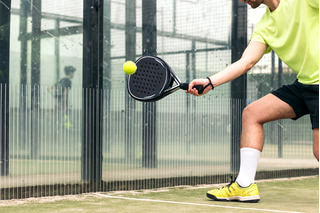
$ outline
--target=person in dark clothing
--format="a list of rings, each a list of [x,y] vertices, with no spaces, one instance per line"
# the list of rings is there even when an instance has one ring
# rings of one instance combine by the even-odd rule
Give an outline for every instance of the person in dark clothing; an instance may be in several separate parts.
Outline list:
[[[65,66],[64,70],[65,72],[65,77],[61,79],[57,82],[50,88],[51,92],[55,98],[56,100],[56,110],[58,111],[58,115],[64,115],[65,125],[66,126],[70,128],[71,124],[68,117],[68,106],[69,92],[71,88],[72,84],[71,78],[72,79],[76,70],[76,68],[72,66]]]

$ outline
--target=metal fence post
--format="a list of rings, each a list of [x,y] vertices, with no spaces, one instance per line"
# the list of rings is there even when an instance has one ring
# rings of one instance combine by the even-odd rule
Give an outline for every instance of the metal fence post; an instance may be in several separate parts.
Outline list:
[[[143,127],[142,140],[142,148],[143,152],[142,157],[142,166],[148,168],[157,168],[157,153],[156,134],[157,136],[156,127],[156,105],[155,101],[150,103],[143,103],[143,108],[142,123]],[[142,31],[143,51],[143,55],[157,55],[156,47],[157,49],[157,37],[156,14],[156,8],[157,2],[156,0],[152,1],[148,0],[142,0]]]
[[[11,0],[4,0],[2,4],[0,4],[0,15],[1,13],[0,20],[0,175],[5,176],[9,175],[9,75],[10,37],[10,24],[11,4]]]
[[[39,122],[40,98],[40,81],[41,69],[40,71],[41,63],[41,5],[41,0],[34,0],[33,3],[34,8],[38,8],[38,10],[32,10],[32,37],[31,44],[32,48],[31,53],[31,106],[32,113],[31,128],[32,129],[31,134],[31,147],[30,154],[32,158],[39,158],[39,152],[41,144],[39,140],[39,133],[41,132]]]
[[[134,61],[136,57],[136,0],[126,0],[126,8],[125,13],[126,20],[125,27],[126,49],[126,58],[125,56],[126,61],[130,60]],[[133,119],[135,108],[135,101],[130,97],[128,93],[125,93],[125,126],[126,134],[125,141],[126,147],[125,154],[127,160],[131,160],[135,158],[135,139],[133,136],[133,128],[135,120]],[[125,77],[126,87],[127,91],[127,86],[128,74]]]
[[[84,0],[83,31],[83,88],[82,111],[82,161],[81,159],[82,167],[81,172],[82,180],[97,183],[102,180],[102,137],[103,97],[103,16],[103,12],[104,0]]]
[[[231,140],[231,154],[230,158],[231,164],[231,172],[237,172],[240,167],[240,148],[241,128],[242,112],[246,105],[247,91],[247,78],[246,74],[239,77],[231,82]],[[244,50],[247,46],[247,5],[237,0],[232,0],[232,39],[231,43],[232,47],[232,63],[240,59]]]
[[[276,121],[278,122],[278,157],[281,158],[283,157],[283,121],[281,120]],[[278,87],[280,88],[282,85],[283,84],[282,79],[282,75],[283,71],[282,66],[282,61],[279,57],[278,62]]]

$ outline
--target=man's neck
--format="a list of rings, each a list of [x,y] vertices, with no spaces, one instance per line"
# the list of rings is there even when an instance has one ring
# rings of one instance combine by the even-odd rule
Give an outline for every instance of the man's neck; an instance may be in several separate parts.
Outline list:
[[[279,6],[280,0],[264,0],[264,2],[263,2],[270,10],[272,12]]]

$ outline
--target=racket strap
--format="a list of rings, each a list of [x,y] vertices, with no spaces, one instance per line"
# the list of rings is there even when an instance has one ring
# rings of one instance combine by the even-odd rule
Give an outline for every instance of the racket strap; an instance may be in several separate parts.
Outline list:
[[[209,86],[211,86],[213,91],[214,87],[210,78],[208,77],[206,78],[210,81],[209,82],[203,89],[204,90],[205,89]]]

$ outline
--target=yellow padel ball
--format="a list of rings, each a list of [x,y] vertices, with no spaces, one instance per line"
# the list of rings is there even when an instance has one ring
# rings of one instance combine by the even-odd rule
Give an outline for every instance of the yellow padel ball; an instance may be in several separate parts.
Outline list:
[[[131,75],[135,73],[137,69],[137,68],[136,64],[132,61],[126,61],[123,65],[123,70],[126,74]]]

